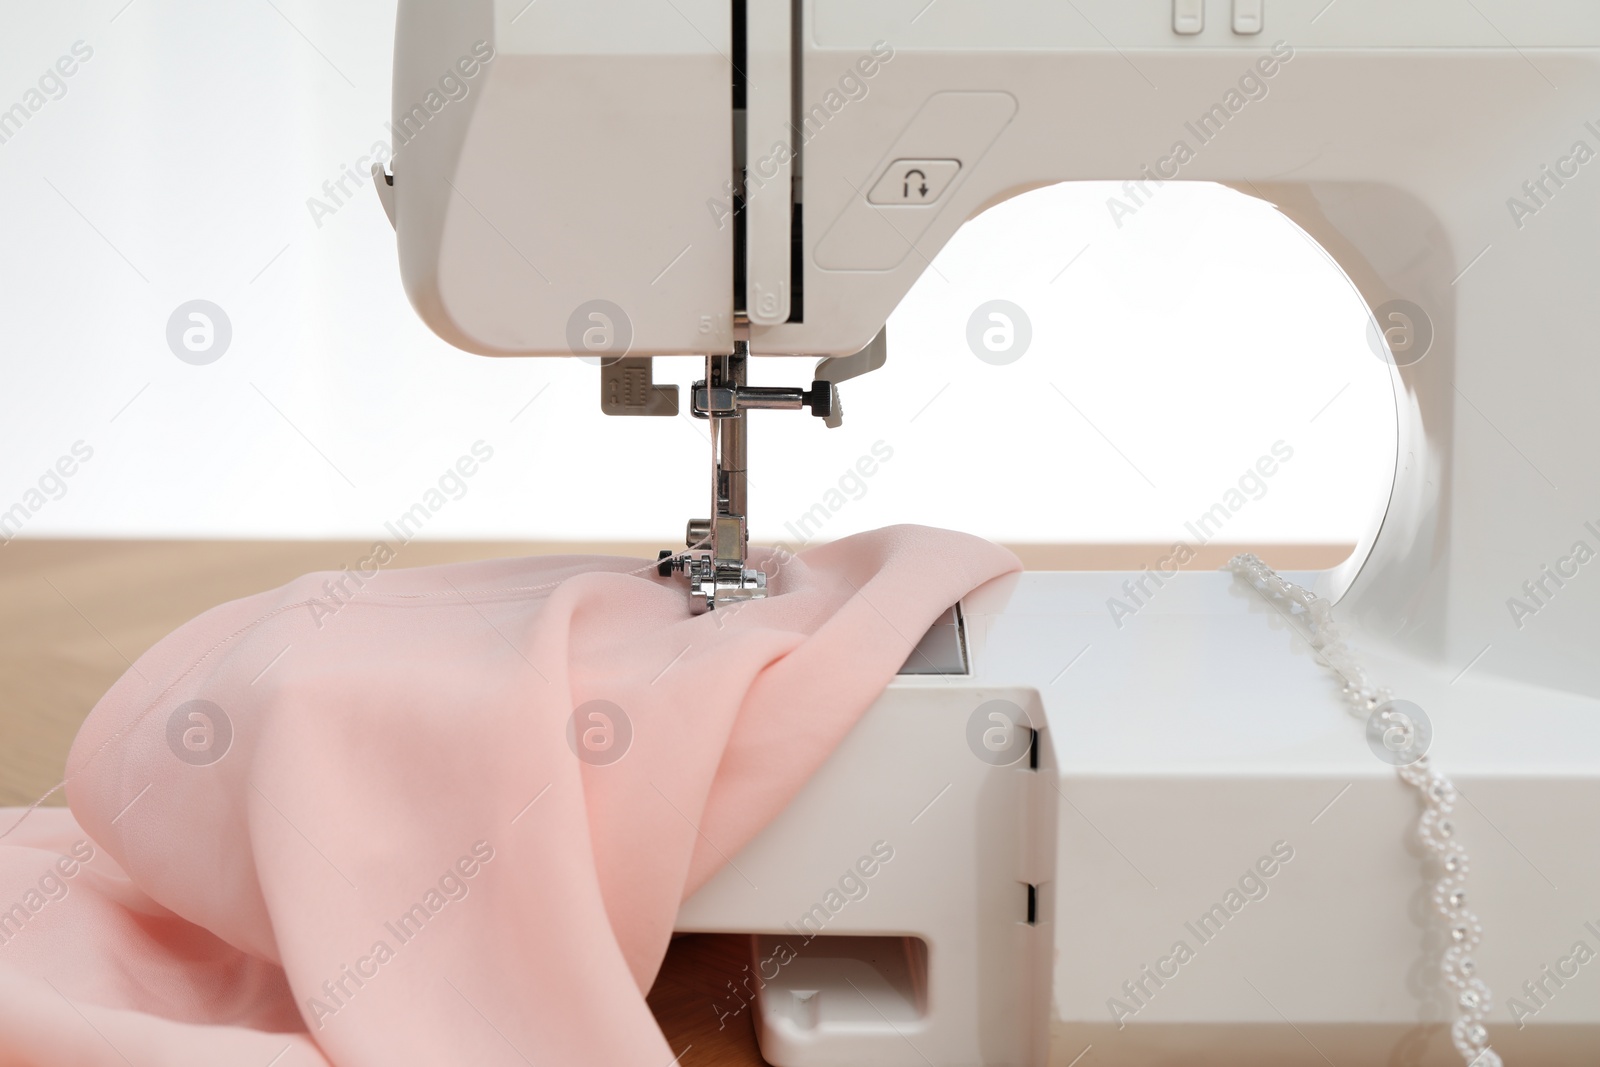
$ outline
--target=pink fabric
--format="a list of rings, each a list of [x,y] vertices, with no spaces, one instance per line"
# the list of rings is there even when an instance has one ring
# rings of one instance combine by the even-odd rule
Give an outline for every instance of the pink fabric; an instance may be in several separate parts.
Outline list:
[[[320,573],[207,612],[159,642],[103,698],[80,731],[68,764],[68,810],[39,809],[0,842],[0,1067],[527,1065],[666,1067],[674,1057],[643,1000],[669,943],[677,908],[788,802],[882,690],[935,617],[976,586],[1018,566],[1009,552],[962,534],[899,526],[767,562],[774,596],[733,611],[689,617],[685,588],[630,560],[595,557],[518,559],[347,576]],[[574,710],[598,699],[621,708],[632,728],[631,747],[610,765],[579,761],[568,732]],[[225,722],[174,714],[194,699],[221,707],[233,737],[219,760]],[[587,719],[583,735],[604,754],[604,722]],[[22,814],[0,810],[0,833]]]

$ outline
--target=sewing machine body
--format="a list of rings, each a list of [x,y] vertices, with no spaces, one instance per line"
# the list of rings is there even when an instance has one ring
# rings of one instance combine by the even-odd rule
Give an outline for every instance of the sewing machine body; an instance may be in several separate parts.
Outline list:
[[[1056,180],[1117,180],[1138,204],[1166,179],[1219,181],[1272,202],[1335,259],[1388,331],[1396,300],[1412,309],[1411,338],[1392,337],[1399,457],[1387,510],[1346,565],[1317,577],[1375,675],[1434,717],[1439,758],[1469,797],[1460,820],[1479,862],[1471,889],[1487,930],[1480,971],[1498,995],[1490,1029],[1498,1052],[1558,1064],[1600,1045],[1600,1005],[1586,967],[1517,1030],[1505,1003],[1583,940],[1600,948],[1595,839],[1600,809],[1600,581],[1573,559],[1576,542],[1600,546],[1600,361],[1593,359],[1593,300],[1600,283],[1600,6],[1567,2],[1086,0],[1076,3],[622,0],[607,3],[401,0],[395,92],[397,125],[476,41],[493,46],[474,93],[433,113],[378,184],[397,226],[402,274],[418,313],[447,341],[486,355],[583,355],[622,366],[606,379],[608,411],[671,415],[678,399],[650,378],[651,355],[845,357],[864,349],[949,236],[988,205]],[[829,915],[827,934],[894,939],[849,947],[838,964],[786,963],[758,1000],[764,1049],[782,1067],[875,1063],[1068,1065],[1092,1043],[1089,1063],[1178,1062],[1202,1049],[1226,1062],[1449,1062],[1421,960],[1426,902],[1418,858],[1406,849],[1415,803],[1366,745],[1328,678],[1274,617],[1220,575],[1179,575],[1120,628],[1105,609],[1126,575],[1028,574],[984,588],[965,604],[972,673],[898,679],[799,800],[735,861],[761,892],[726,871],[685,906],[681,928],[780,935],[880,839],[895,850],[861,899]],[[988,765],[967,746],[967,717],[998,697],[1038,714],[1037,768]],[[1295,853],[1204,947],[1184,930],[1279,841]],[[743,562],[743,468],[719,454],[713,504],[730,523],[728,560]],[[1196,953],[1161,987],[1142,977],[1182,940]],[[891,373],[916,375],[916,353],[894,353]]]
[[[1408,838],[1418,810],[1414,794],[1372,752],[1331,677],[1275,610],[1226,573],[1180,573],[1119,629],[1105,610],[1127,574],[1030,572],[989,583],[964,602],[970,674],[898,678],[797,800],[679,913],[680,930],[760,933],[745,985],[706,1007],[731,1025],[753,1010],[765,1058],[782,1067],[1036,1065],[1106,1065],[1198,1064],[1458,1063],[1440,1020],[1449,1016],[1435,967],[1443,936],[1429,915],[1420,855]],[[1438,757],[1466,796],[1456,820],[1475,857],[1470,890],[1487,931],[1478,966],[1497,996],[1492,1045],[1513,1064],[1584,1064],[1600,1044],[1600,1020],[1587,963],[1518,1030],[1503,1005],[1552,968],[1581,940],[1598,949],[1600,854],[1586,843],[1600,824],[1600,706],[1593,700],[1471,675],[1459,679],[1410,658],[1372,654],[1371,668],[1433,714]],[[977,757],[970,729],[974,711],[997,698],[1023,706],[1038,728],[1037,758],[996,766]],[[881,841],[895,854],[821,925],[804,924],[846,870]],[[1252,871],[1250,893],[1226,899]]]
[[[1395,370],[1400,461],[1388,512],[1368,543],[1322,587],[1375,632],[1429,661],[1462,664],[1492,645],[1481,667],[1535,684],[1600,696],[1600,582],[1571,582],[1508,638],[1507,601],[1586,533],[1584,503],[1600,500],[1600,435],[1587,409],[1600,384],[1586,309],[1600,278],[1600,187],[1574,158],[1575,142],[1600,143],[1600,8],[1576,0],[1535,6],[1419,0],[1399,9],[1378,0],[1346,0],[1319,18],[1310,4],[1267,3],[1262,33],[1235,34],[1219,0],[1199,33],[1175,33],[1171,0],[1070,5],[949,0],[868,5],[832,0],[748,4],[743,137],[734,138],[731,10],[721,0],[615,0],[602,6],[479,0],[445,9],[411,0],[401,5],[395,95],[401,120],[475,41],[489,41],[496,55],[474,94],[447,107],[396,152],[389,202],[396,218],[403,278],[419,312],[440,335],[466,350],[506,355],[729,353],[744,332],[752,355],[847,355],[865,347],[955,229],[987,206],[1038,185],[1077,178],[1146,181],[1148,173],[1224,182],[1272,201],[1337,261],[1372,308],[1405,299],[1424,309],[1433,333],[1425,359]],[[931,204],[872,204],[870,200],[898,159],[962,162]],[[773,173],[738,212],[730,191],[734,167]],[[592,352],[581,346],[598,300],[619,310]],[[1266,87],[1266,96],[1224,113],[1247,75]],[[840,87],[847,75],[866,90],[853,100]],[[1221,129],[1200,144],[1202,113]],[[773,316],[755,305],[782,288]]]

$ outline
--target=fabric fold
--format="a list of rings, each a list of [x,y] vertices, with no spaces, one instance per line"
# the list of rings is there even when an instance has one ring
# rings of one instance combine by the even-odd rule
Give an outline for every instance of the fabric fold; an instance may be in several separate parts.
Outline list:
[[[1019,566],[1011,553],[973,537],[920,527],[893,527],[792,554],[756,554],[771,580],[769,598],[693,618],[682,583],[656,577],[653,563],[604,557],[553,557],[310,576],[204,613],[156,644],[114,685],[86,720],[68,760],[68,811],[38,809],[0,842],[0,922],[0,1065],[258,1063],[375,1067],[414,1063],[662,1065],[674,1059],[643,1000],[665,953],[678,907],[784,808],[881,692],[933,620],[972,589]],[[0,810],[0,834],[23,814]]]

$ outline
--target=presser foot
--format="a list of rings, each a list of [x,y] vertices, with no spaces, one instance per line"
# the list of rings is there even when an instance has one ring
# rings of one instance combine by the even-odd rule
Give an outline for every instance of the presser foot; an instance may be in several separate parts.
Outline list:
[[[665,578],[676,572],[686,575],[690,588],[690,608],[693,615],[707,614],[720,606],[725,609],[733,604],[765,598],[767,594],[767,575],[760,570],[745,567],[742,561],[719,561],[709,552],[681,555],[663,549],[659,556],[658,573]]]
[[[690,521],[686,536],[687,552],[662,551],[658,557],[658,573],[665,578],[679,572],[689,580],[691,613],[698,615],[767,596],[767,575],[747,566],[747,495],[748,413],[753,410],[807,409],[831,428],[840,426],[842,416],[837,383],[882,367],[886,357],[885,334],[881,331],[871,344],[853,356],[821,360],[809,388],[754,387],[747,384],[748,340],[736,340],[732,354],[706,356],[706,377],[691,387],[691,415],[709,422],[713,458],[711,496],[713,519]],[[677,414],[676,388],[654,385],[649,358],[622,360],[603,382],[602,408],[609,414]]]

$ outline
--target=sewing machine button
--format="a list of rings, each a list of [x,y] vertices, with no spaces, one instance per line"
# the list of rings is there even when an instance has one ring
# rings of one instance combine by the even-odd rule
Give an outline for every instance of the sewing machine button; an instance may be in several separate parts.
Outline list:
[[[1175,33],[1186,35],[1199,34],[1204,28],[1204,0],[1174,0],[1173,13],[1173,29]]]
[[[1232,29],[1235,34],[1250,35],[1260,33],[1263,27],[1263,14],[1264,0],[1233,0],[1232,21]]]
[[[900,159],[893,162],[869,193],[868,200],[871,204],[920,206],[935,203],[959,171],[962,164],[957,160]]]

